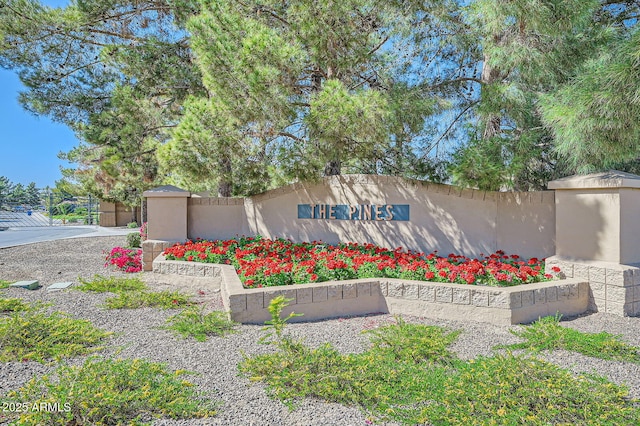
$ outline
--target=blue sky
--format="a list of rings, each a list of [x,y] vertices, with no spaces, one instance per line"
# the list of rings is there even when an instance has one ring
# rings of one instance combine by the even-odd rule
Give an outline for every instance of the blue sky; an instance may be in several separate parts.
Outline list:
[[[69,167],[69,163],[58,159],[57,154],[62,151],[67,152],[79,143],[76,137],[67,127],[53,122],[45,117],[37,117],[24,110],[17,101],[19,91],[23,90],[22,84],[15,73],[11,71],[0,69],[0,125],[1,129],[0,138],[0,176],[5,176],[15,183],[27,184],[34,181],[38,187],[55,186],[55,181],[61,179],[60,166]],[[54,7],[67,5],[69,0],[44,0],[45,4]]]

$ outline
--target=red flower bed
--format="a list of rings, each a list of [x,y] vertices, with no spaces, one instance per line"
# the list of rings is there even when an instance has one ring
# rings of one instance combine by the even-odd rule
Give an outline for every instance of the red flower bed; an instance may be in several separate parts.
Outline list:
[[[502,250],[478,260],[453,254],[443,257],[438,256],[436,251],[428,254],[397,249],[391,250],[368,244],[345,243],[334,246],[317,242],[305,243],[295,243],[283,239],[271,240],[258,237],[243,237],[237,239],[212,241],[200,240],[177,244],[163,251],[167,260],[181,260],[197,262],[229,264],[233,265],[246,288],[286,285],[349,279],[382,277],[467,284],[499,286],[509,286],[551,280],[553,276],[544,272],[544,262],[534,258],[525,261],[516,255],[506,256]],[[554,267],[556,274],[560,270]]]
[[[105,259],[106,260],[105,267],[112,265],[124,272],[131,273],[142,272],[142,250],[138,249],[132,249],[120,247],[114,247],[107,255]]]

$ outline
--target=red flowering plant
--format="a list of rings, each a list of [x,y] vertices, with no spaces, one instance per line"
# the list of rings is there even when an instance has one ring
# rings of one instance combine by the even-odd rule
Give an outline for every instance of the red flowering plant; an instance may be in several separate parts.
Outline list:
[[[107,254],[106,259],[105,268],[112,265],[124,272],[133,273],[142,271],[142,249],[134,249],[119,247],[115,247]]]
[[[165,250],[164,254],[167,260],[182,260],[198,262],[228,264],[233,265],[246,288],[264,287],[348,279],[385,277],[427,281],[496,286],[509,286],[551,280],[553,276],[544,272],[544,262],[536,258],[525,260],[516,255],[507,256],[502,250],[478,260],[450,253],[447,257],[439,257],[436,250],[429,254],[404,250],[400,247],[392,250],[369,244],[347,243],[332,245],[316,242],[295,243],[284,239],[271,240],[257,236],[215,241],[197,240],[175,245]]]

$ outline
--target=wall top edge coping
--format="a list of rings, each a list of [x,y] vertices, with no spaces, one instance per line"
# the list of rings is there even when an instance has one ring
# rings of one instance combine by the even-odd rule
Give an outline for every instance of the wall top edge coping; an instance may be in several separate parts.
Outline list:
[[[171,197],[176,198],[188,198],[191,196],[191,192],[182,189],[171,185],[165,185],[145,191],[143,192],[143,196],[149,198]]]
[[[622,264],[614,262],[574,259],[556,255],[545,258],[545,262],[552,264],[559,262],[578,264],[589,266],[604,268],[611,270],[619,270],[619,271],[640,269],[640,264]]]
[[[640,176],[615,170],[610,171],[585,175],[575,175],[552,181],[548,183],[548,189],[591,189],[632,188],[640,188]]]

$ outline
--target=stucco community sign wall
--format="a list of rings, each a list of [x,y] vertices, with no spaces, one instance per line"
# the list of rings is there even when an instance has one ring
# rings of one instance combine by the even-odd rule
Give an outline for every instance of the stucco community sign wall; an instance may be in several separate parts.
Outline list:
[[[330,177],[316,183],[297,183],[248,198],[222,198],[203,193],[195,194],[173,187],[161,187],[147,192],[149,241],[144,248],[145,269],[150,270],[152,260],[171,242],[197,238],[224,239],[242,235],[260,235],[271,238],[281,237],[297,241],[349,242],[372,243],[391,248],[399,247],[426,252],[437,250],[443,255],[450,253],[477,256],[501,250],[527,257],[549,258],[547,262],[561,265],[567,276],[588,280],[591,286],[591,307],[623,315],[640,315],[640,270],[635,265],[640,263],[640,222],[635,219],[640,211],[640,177],[620,172],[613,172],[571,177],[550,183],[551,191],[514,193],[480,191],[386,176],[352,175]]]

